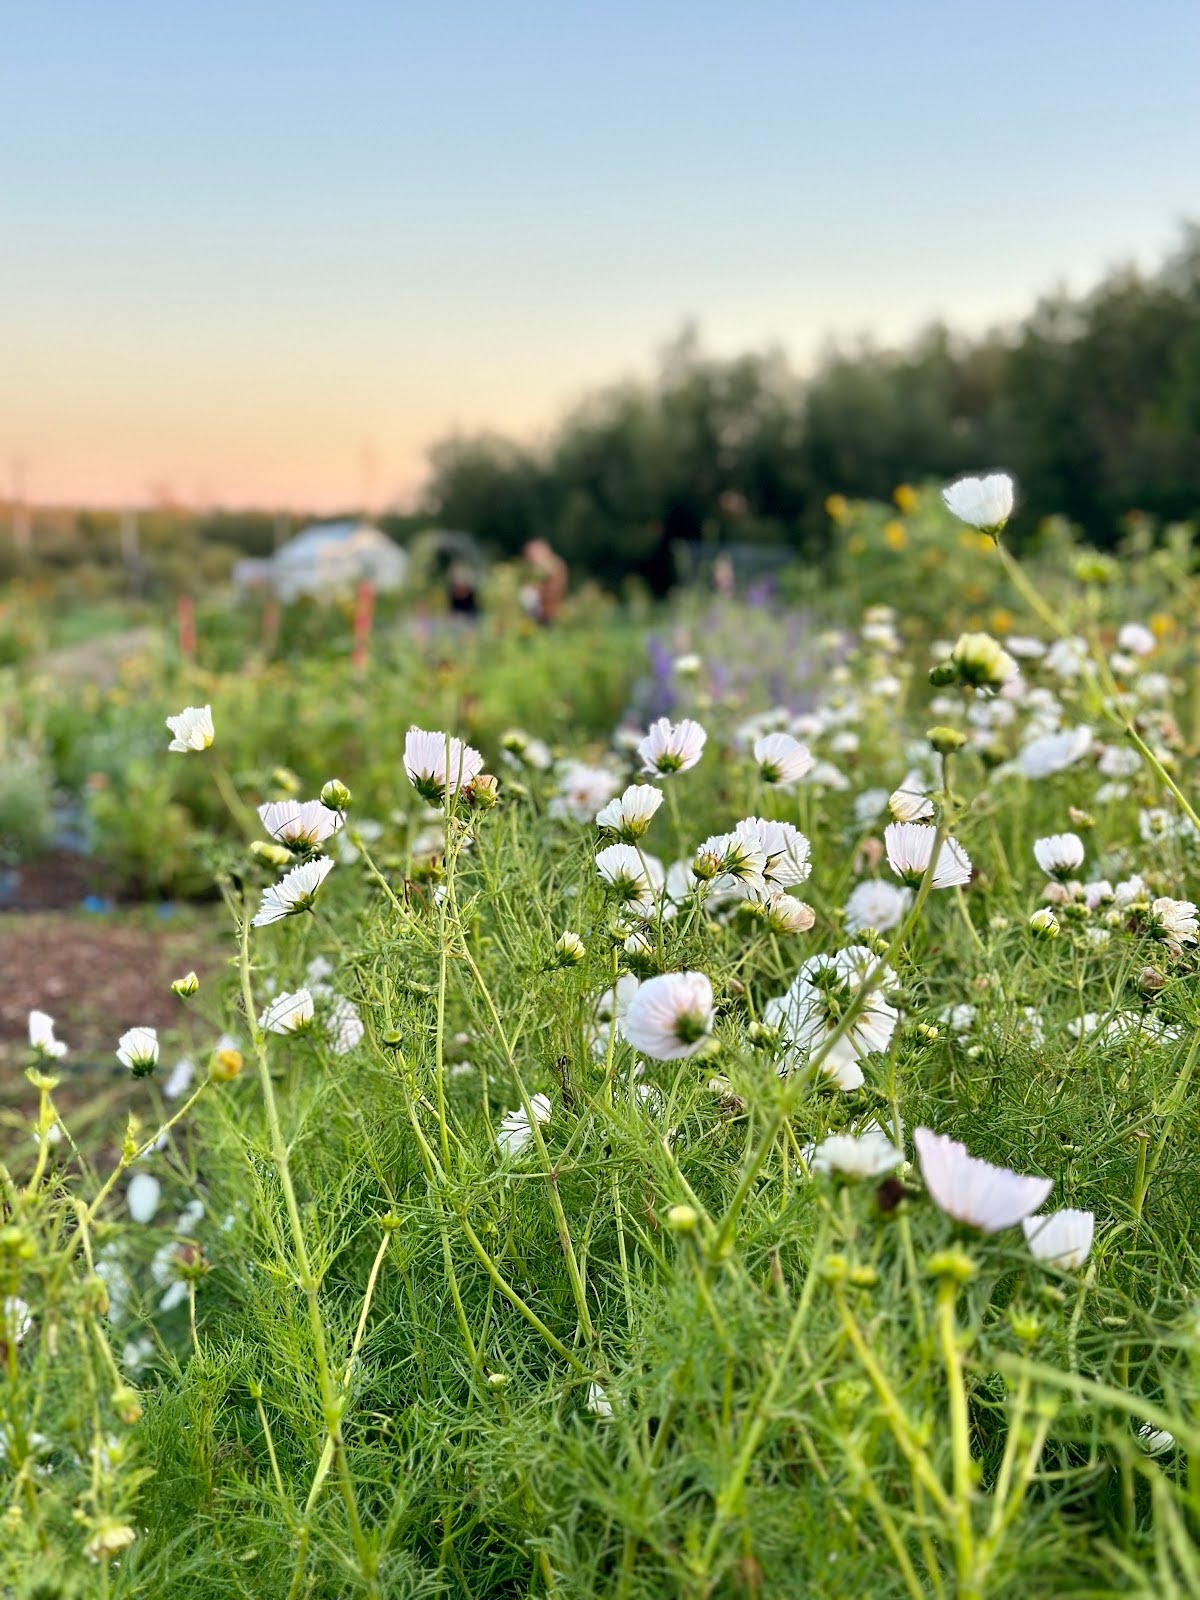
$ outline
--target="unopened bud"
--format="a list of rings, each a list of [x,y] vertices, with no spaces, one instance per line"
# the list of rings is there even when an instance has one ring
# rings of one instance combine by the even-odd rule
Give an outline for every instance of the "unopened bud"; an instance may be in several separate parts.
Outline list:
[[[172,992],[181,999],[188,999],[197,993],[200,985],[198,977],[195,971],[190,971],[185,976],[175,979],[171,985]]]
[[[1043,907],[1032,914],[1029,920],[1030,931],[1037,937],[1051,940],[1057,938],[1060,932],[1060,925],[1058,919],[1049,907]]]
[[[1149,997],[1157,996],[1166,987],[1168,981],[1165,975],[1153,966],[1146,966],[1141,971],[1138,982],[1141,992]]]
[[[113,1392],[112,1403],[117,1415],[122,1422],[128,1425],[132,1425],[139,1421],[144,1412],[137,1392],[127,1385],[121,1385]]]
[[[926,1264],[926,1270],[929,1275],[948,1279],[960,1283],[966,1283],[976,1274],[976,1264],[963,1250],[953,1247],[937,1252],[929,1258]]]
[[[554,947],[555,964],[561,967],[568,967],[582,963],[586,957],[586,947],[579,935],[569,930],[563,932],[556,941]]]
[[[498,781],[495,776],[487,773],[480,773],[465,788],[465,793],[472,804],[481,809],[493,809],[498,802]]]
[[[277,868],[289,867],[293,861],[292,854],[284,846],[268,841],[253,841],[249,847],[252,854],[267,865]]]
[[[326,808],[339,813],[345,812],[351,804],[351,793],[344,783],[337,779],[331,779],[324,784],[320,792],[320,800]]]
[[[272,782],[279,788],[292,795],[299,793],[301,782],[297,775],[291,769],[281,766],[274,769],[272,776]]]
[[[234,1048],[224,1048],[213,1053],[209,1066],[209,1077],[211,1081],[221,1083],[233,1081],[243,1071],[244,1059],[241,1052]]]
[[[934,750],[943,755],[954,753],[962,748],[967,742],[967,736],[959,730],[943,725],[937,725],[927,731],[926,737]]]
[[[955,683],[958,678],[958,670],[954,662],[950,660],[946,660],[934,666],[929,673],[929,681],[933,687],[943,687]]]
[[[695,1231],[699,1223],[699,1214],[692,1205],[680,1204],[669,1208],[665,1217],[665,1222],[668,1229],[678,1233],[690,1233]]]

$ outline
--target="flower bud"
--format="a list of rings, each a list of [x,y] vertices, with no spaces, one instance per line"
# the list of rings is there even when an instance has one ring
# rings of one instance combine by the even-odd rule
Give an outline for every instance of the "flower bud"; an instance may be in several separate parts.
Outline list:
[[[127,1425],[132,1425],[139,1421],[144,1412],[137,1391],[126,1385],[121,1385],[114,1390],[112,1398],[113,1407],[120,1420]]]
[[[293,864],[292,854],[284,846],[268,841],[254,841],[249,847],[252,854],[267,865],[281,869],[289,867]]]
[[[914,1035],[922,1044],[932,1044],[939,1038],[940,1034],[937,1025],[925,1023],[917,1023],[914,1028]]]
[[[1159,994],[1167,985],[1168,980],[1165,975],[1153,966],[1145,966],[1139,975],[1138,986],[1142,993],[1148,997],[1153,997]]]
[[[976,1274],[976,1264],[963,1250],[953,1247],[937,1252],[929,1258],[926,1264],[926,1272],[931,1276],[943,1278],[959,1283],[966,1283]]]
[[[555,965],[565,968],[582,963],[586,957],[586,946],[577,933],[567,930],[562,933],[556,941],[554,947]]]
[[[190,971],[184,976],[173,981],[171,985],[172,992],[181,999],[187,999],[195,995],[199,988],[199,980],[195,971]]]
[[[1018,663],[988,633],[962,633],[954,647],[951,659],[961,682],[972,687],[998,689],[1018,673]]]
[[[1029,920],[1029,927],[1031,932],[1038,937],[1050,940],[1057,938],[1060,932],[1060,925],[1058,919],[1049,907],[1043,907],[1032,914]]]
[[[1068,809],[1068,816],[1073,828],[1088,830],[1095,827],[1095,820],[1089,812],[1071,805]]]
[[[274,769],[272,776],[272,782],[290,796],[298,793],[301,787],[301,781],[291,769],[281,766]]]
[[[234,1048],[224,1048],[214,1053],[209,1064],[209,1077],[211,1081],[218,1083],[230,1082],[237,1078],[243,1070],[244,1060],[241,1052]]]
[[[664,1219],[667,1227],[670,1231],[680,1233],[690,1233],[695,1231],[700,1221],[699,1214],[692,1205],[678,1204],[669,1208]]]
[[[967,736],[959,730],[943,725],[937,725],[927,731],[926,737],[934,750],[943,755],[954,753],[962,748],[967,742]]]
[[[328,809],[335,812],[344,813],[349,807],[351,803],[351,793],[344,783],[337,779],[331,779],[323,785],[319,797],[323,805]]]
[[[498,781],[495,776],[487,773],[479,773],[464,789],[464,793],[472,804],[481,809],[493,809],[498,802]]]
[[[952,660],[948,659],[935,665],[929,672],[929,683],[935,687],[945,687],[958,681],[958,669]]]

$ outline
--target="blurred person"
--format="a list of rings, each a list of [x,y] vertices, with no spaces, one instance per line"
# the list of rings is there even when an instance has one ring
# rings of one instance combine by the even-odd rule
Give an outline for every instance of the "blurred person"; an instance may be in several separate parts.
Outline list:
[[[566,563],[544,539],[529,540],[522,553],[524,562],[530,571],[530,581],[521,588],[521,603],[527,614],[534,620],[543,625],[553,622],[559,615],[568,590],[568,569]]]

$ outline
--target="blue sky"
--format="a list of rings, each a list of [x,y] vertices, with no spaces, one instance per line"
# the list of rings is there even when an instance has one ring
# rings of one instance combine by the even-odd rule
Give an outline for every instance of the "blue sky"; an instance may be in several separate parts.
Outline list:
[[[491,426],[534,436],[589,385],[649,367],[658,346],[691,317],[720,351],[779,341],[803,367],[830,336],[902,338],[936,314],[969,328],[1019,314],[1037,292],[1062,280],[1081,288],[1115,260],[1155,261],[1200,207],[1200,8],[1193,3],[893,4],[442,4],[106,3],[8,7],[0,37],[0,318],[0,487],[12,457],[23,457],[35,498],[144,499],[151,484],[231,502],[336,504],[361,497],[368,453],[372,497],[413,488],[427,444],[452,427]]]

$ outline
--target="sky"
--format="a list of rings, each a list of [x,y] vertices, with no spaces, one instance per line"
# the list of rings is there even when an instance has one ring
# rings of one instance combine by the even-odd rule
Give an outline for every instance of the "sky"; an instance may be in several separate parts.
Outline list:
[[[1056,284],[1082,290],[1115,263],[1155,264],[1200,210],[1200,7],[1192,0],[955,0],[672,0],[272,3],[255,0],[48,0],[0,9],[0,499],[20,480],[35,503],[138,504],[165,493],[190,503],[321,509],[404,501],[419,488],[427,447],[450,432],[491,429],[535,440],[592,386],[652,371],[657,351],[690,319],[714,352],[782,345],[802,371],[832,339],[903,340],[936,315],[970,331],[1019,316]]]

